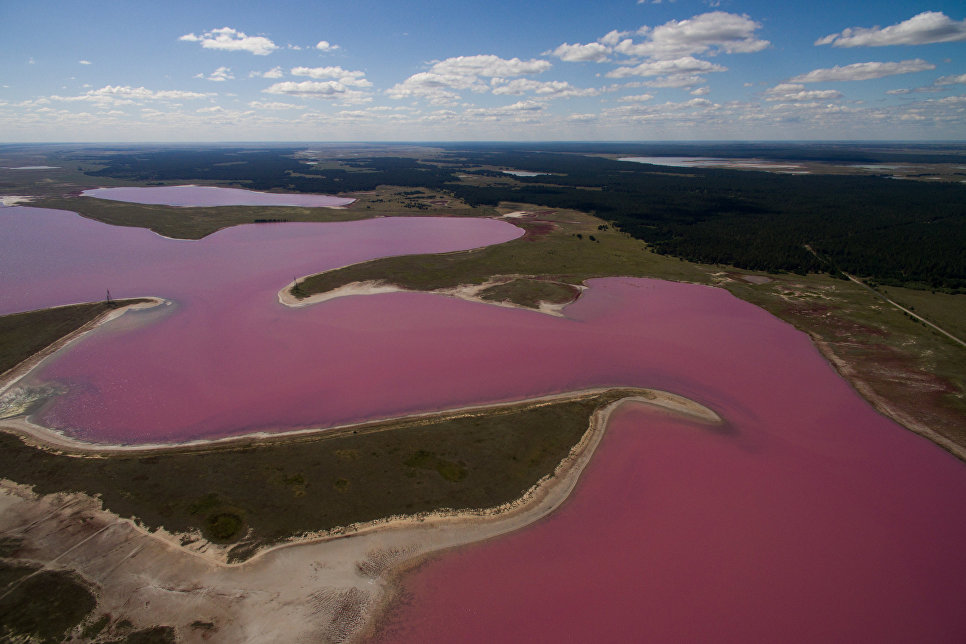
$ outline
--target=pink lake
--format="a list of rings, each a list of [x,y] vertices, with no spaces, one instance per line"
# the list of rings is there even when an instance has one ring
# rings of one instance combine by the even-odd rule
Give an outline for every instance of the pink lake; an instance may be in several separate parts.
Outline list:
[[[0,208],[2,312],[101,298],[106,287],[117,297],[152,294],[173,300],[173,306],[121,317],[46,364],[31,382],[60,382],[69,389],[34,420],[90,440],[144,443],[316,426],[606,385],[651,386],[691,397],[725,417],[725,426],[712,431],[659,413],[629,407],[620,412],[570,500],[550,518],[514,535],[438,556],[407,579],[407,601],[392,614],[385,637],[405,641],[964,641],[966,626],[958,606],[966,593],[966,468],[952,456],[875,413],[823,359],[804,334],[720,289],[644,279],[597,279],[562,318],[416,293],[344,298],[302,309],[287,309],[274,296],[291,277],[387,254],[434,252],[507,241],[521,232],[503,221],[456,219],[385,219],[335,224],[286,224],[236,227],[193,242],[168,240],[143,230],[110,227],[63,212]]]
[[[258,192],[243,189],[189,185],[184,186],[99,188],[83,191],[82,195],[96,198],[145,204],[159,204],[184,207],[191,206],[199,206],[203,207],[240,205],[253,206],[282,206],[323,207],[346,206],[356,199],[314,194],[290,194]]]

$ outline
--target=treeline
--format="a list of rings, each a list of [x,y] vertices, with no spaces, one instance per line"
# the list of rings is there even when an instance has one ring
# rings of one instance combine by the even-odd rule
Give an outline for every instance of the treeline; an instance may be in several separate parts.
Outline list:
[[[311,193],[335,193],[371,190],[381,185],[417,186],[441,190],[447,182],[456,181],[451,173],[409,158],[373,157],[345,162],[354,169],[319,169],[293,156],[300,148],[245,149],[241,148],[220,148],[216,149],[165,149],[142,153],[125,153],[91,157],[87,160],[107,165],[103,169],[86,173],[91,176],[102,176],[141,182],[162,182],[206,180],[237,184],[252,190],[282,190]]]
[[[90,174],[147,182],[211,180],[238,184],[251,189],[322,193],[351,192],[389,185],[445,190],[473,205],[495,205],[505,200],[592,212],[631,235],[648,242],[658,252],[698,262],[727,264],[746,269],[798,273],[842,270],[888,283],[966,292],[966,188],[962,184],[894,180],[868,176],[790,175],[754,171],[654,166],[585,155],[589,152],[650,153],[667,149],[682,154],[681,145],[593,144],[485,145],[453,145],[433,165],[402,157],[367,157],[344,162],[350,169],[318,169],[293,157],[298,148],[251,149],[235,148],[162,150],[94,157],[108,167]],[[855,162],[880,162],[905,152],[873,146],[819,145],[723,144],[689,148],[694,155],[759,156],[762,146],[787,158],[849,156]],[[490,186],[461,184],[456,174],[494,175],[479,166],[506,167],[545,174]],[[917,146],[905,154],[931,159],[929,146]],[[805,249],[806,243],[831,262],[821,261]],[[955,153],[937,146],[935,156]]]
[[[492,165],[553,174],[518,179],[518,184],[484,187],[462,185],[449,188],[453,193],[474,205],[494,205],[500,201],[514,201],[591,211],[630,234],[650,243],[659,252],[698,262],[730,264],[740,268],[771,271],[812,272],[843,270],[883,282],[966,292],[966,190],[961,184],[902,181],[865,176],[789,175],[762,172],[654,166],[574,155],[527,151],[453,151],[452,158],[462,164]],[[833,260],[831,265],[818,259],[805,249],[806,244]]]

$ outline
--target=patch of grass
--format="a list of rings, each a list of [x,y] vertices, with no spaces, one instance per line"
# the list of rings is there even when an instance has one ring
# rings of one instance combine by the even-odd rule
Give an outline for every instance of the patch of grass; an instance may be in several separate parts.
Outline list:
[[[83,622],[96,606],[95,598],[84,581],[74,573],[45,570],[29,576],[37,570],[33,567],[0,562],[0,574],[5,579],[15,578],[3,587],[4,596],[0,601],[0,639],[7,641],[16,641],[21,638],[27,638],[31,641],[50,643],[62,641],[68,632]]]
[[[405,462],[407,466],[420,469],[436,471],[443,479],[452,482],[457,482],[463,480],[467,475],[467,470],[460,464],[441,458],[434,452],[423,450],[418,450],[409,457]]]
[[[579,289],[572,285],[553,281],[522,278],[488,287],[478,294],[482,299],[498,302],[507,301],[533,308],[538,308],[542,302],[553,304],[565,304],[574,300],[579,294]]]
[[[119,306],[140,302],[145,300],[117,300],[113,305],[101,302],[73,305],[0,316],[0,373],[5,372],[61,338],[108,311]]]
[[[84,456],[62,454],[27,446],[16,436],[0,433],[0,475],[17,482],[33,485],[37,492],[81,491],[101,497],[106,508],[124,517],[136,517],[147,526],[179,532],[200,529],[211,540],[229,543],[251,530],[251,535],[233,556],[244,558],[253,554],[259,544],[270,544],[305,532],[323,530],[398,514],[410,514],[442,508],[485,508],[512,501],[555,467],[585,432],[594,409],[627,393],[616,391],[563,402],[514,404],[472,412],[374,423],[305,437],[254,439],[220,445],[178,448],[150,454],[157,463],[146,468],[143,453],[119,453]],[[284,464],[287,480],[332,481],[329,485],[305,485],[303,495],[294,495],[286,485],[277,485],[279,464]]]
[[[610,276],[651,276],[680,281],[709,282],[709,269],[651,252],[646,244],[612,228],[596,217],[575,211],[541,209],[516,203],[512,208],[534,210],[532,217],[513,220],[526,231],[524,236],[516,240],[479,249],[449,253],[399,256],[377,259],[310,276],[300,281],[297,298],[326,292],[352,282],[375,280],[384,280],[406,289],[428,291],[461,285],[480,284],[495,276],[504,275],[540,276],[541,280],[565,284],[579,284],[587,278]],[[528,307],[552,288],[548,296],[558,301],[563,288],[534,284],[534,279],[495,291],[500,297]]]
[[[824,275],[790,276],[776,276],[767,284],[753,285],[738,281],[730,281],[722,285],[735,295],[765,309],[828,345],[851,369],[850,380],[864,383],[896,409],[962,446],[966,446],[966,349],[893,307],[868,290],[856,284]],[[963,296],[914,291],[917,312],[932,313],[937,320],[949,321],[954,316]],[[886,292],[903,305],[911,304],[912,298],[907,290],[887,287]],[[911,298],[900,302],[902,296]]]
[[[258,220],[271,220],[295,222],[329,222],[359,220],[374,215],[349,209],[253,206],[179,207],[161,205],[139,204],[84,197],[51,197],[32,202],[30,206],[68,210],[109,225],[146,228],[165,236],[180,239],[200,239],[223,228],[244,224],[254,223]]]
[[[82,638],[90,639],[95,637],[107,627],[111,620],[110,616],[105,614],[100,617],[96,620],[85,625],[82,630],[81,635]]]
[[[208,516],[205,521],[205,528],[204,533],[207,538],[212,541],[221,543],[234,541],[241,535],[244,524],[242,517],[237,514],[229,512],[221,512]]]

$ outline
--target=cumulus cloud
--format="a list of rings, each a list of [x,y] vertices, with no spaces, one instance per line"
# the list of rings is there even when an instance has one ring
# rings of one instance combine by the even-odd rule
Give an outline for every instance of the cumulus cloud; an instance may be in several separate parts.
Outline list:
[[[944,76],[937,79],[933,84],[941,86],[956,84],[966,84],[966,74],[956,75]]]
[[[267,55],[278,49],[277,45],[268,38],[261,36],[249,36],[242,32],[229,27],[225,27],[205,32],[199,36],[193,33],[185,34],[178,40],[190,42],[199,42],[203,48],[230,51],[246,51],[256,55]]]
[[[641,94],[637,95],[624,96],[618,99],[619,102],[638,103],[648,101],[654,98],[654,96],[650,94]]]
[[[253,109],[264,110],[269,110],[273,111],[287,109],[293,109],[302,110],[306,109],[306,106],[286,103],[282,102],[273,102],[251,101],[247,105]]]
[[[306,76],[315,79],[336,79],[345,86],[364,87],[369,87],[373,84],[364,77],[366,72],[360,71],[353,71],[347,70],[339,66],[328,66],[312,68],[301,66],[290,69],[290,73],[294,76]]]
[[[532,92],[539,96],[550,98],[564,98],[584,96],[597,96],[602,92],[595,88],[587,88],[583,89],[574,87],[565,81],[551,81],[543,82],[530,79],[517,78],[511,81],[504,79],[494,79],[490,82],[494,85],[492,93],[496,95],[521,95],[528,92]]]
[[[606,76],[612,78],[623,78],[633,76],[648,76],[692,74],[727,71],[725,67],[704,60],[696,59],[690,55],[675,59],[656,60],[646,61],[636,66],[626,67],[620,67],[607,73]]]
[[[459,97],[458,91],[486,92],[490,88],[482,79],[505,78],[540,73],[551,68],[551,64],[546,60],[533,59],[525,61],[518,58],[504,59],[494,55],[476,55],[455,57],[436,62],[428,71],[415,74],[386,91],[391,98],[398,99],[413,97],[424,98],[435,104],[456,101]]]
[[[693,74],[673,74],[671,75],[643,82],[643,86],[655,88],[675,88],[690,87],[706,82],[703,77]]]
[[[282,78],[284,76],[284,72],[280,66],[277,66],[269,70],[264,72],[254,71],[249,72],[249,78],[253,78],[258,77],[272,79]]]
[[[327,52],[336,50],[340,48],[339,45],[332,44],[325,40],[321,40],[316,44],[315,48],[318,50]]]
[[[573,44],[563,43],[549,54],[568,62],[607,62],[611,48],[601,43],[577,44]]]
[[[615,45],[615,51],[630,56],[646,56],[656,58],[672,58],[701,53],[712,55],[719,53],[749,53],[761,51],[769,46],[770,42],[756,37],[755,33],[762,25],[745,15],[716,11],[695,16],[689,19],[679,21],[673,20],[654,28],[642,26],[637,33],[646,39],[636,44],[630,39],[624,39]]]
[[[340,100],[348,102],[364,102],[372,99],[366,93],[352,88],[337,80],[327,81],[285,81],[274,84],[262,90],[264,93],[333,100]]]
[[[504,59],[494,55],[455,56],[435,63],[429,71],[440,74],[450,74],[468,76],[499,77],[510,77],[540,73],[549,70],[552,65],[548,61],[537,59],[525,61],[518,58]]]
[[[966,20],[956,22],[941,12],[926,11],[900,23],[883,28],[878,27],[866,28],[859,27],[846,29],[838,33],[828,35],[816,41],[815,45],[831,45],[837,47],[881,46],[900,45],[916,45],[962,41],[966,40]]]
[[[153,91],[143,87],[117,86],[108,85],[96,90],[91,90],[81,95],[68,97],[56,95],[49,97],[54,100],[72,102],[91,102],[101,106],[128,105],[148,101],[162,100],[167,101],[185,100],[207,98],[215,94],[176,90],[165,90]]]
[[[79,60],[78,63],[82,65],[90,65],[92,64],[91,61],[90,61],[83,59],[81,60]]]
[[[809,101],[837,99],[843,97],[840,92],[833,90],[806,90],[804,84],[790,83],[783,83],[769,89],[765,93],[765,97],[767,101]]]
[[[196,75],[195,78],[202,78],[210,81],[221,82],[234,79],[230,68],[223,66],[213,71],[210,75],[206,76],[202,73]]]
[[[818,82],[867,80],[934,69],[935,65],[921,59],[914,59],[898,62],[867,62],[814,70],[805,74],[794,77],[788,82],[795,83],[809,83]]]

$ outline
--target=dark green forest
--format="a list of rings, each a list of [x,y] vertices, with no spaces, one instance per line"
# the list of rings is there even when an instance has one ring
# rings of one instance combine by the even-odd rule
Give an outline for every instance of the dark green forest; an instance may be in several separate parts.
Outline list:
[[[330,193],[370,190],[382,184],[446,190],[473,205],[495,205],[505,200],[592,212],[630,235],[648,242],[658,252],[697,262],[728,264],[739,268],[777,272],[849,272],[884,283],[966,293],[966,186],[960,183],[905,181],[873,176],[831,175],[792,175],[742,170],[667,167],[625,162],[586,154],[691,154],[795,160],[845,160],[849,162],[966,162],[966,154],[934,146],[915,146],[897,151],[895,146],[722,144],[701,146],[621,144],[446,145],[444,154],[426,162],[404,157],[375,156],[342,161],[343,169],[315,168],[293,157],[300,148],[269,148],[165,149],[148,152],[122,152],[90,158],[107,167],[89,174],[146,182],[211,180],[238,184],[251,189]],[[485,185],[462,183],[456,174],[509,177],[482,166],[548,173]],[[808,244],[823,260],[806,249]]]

